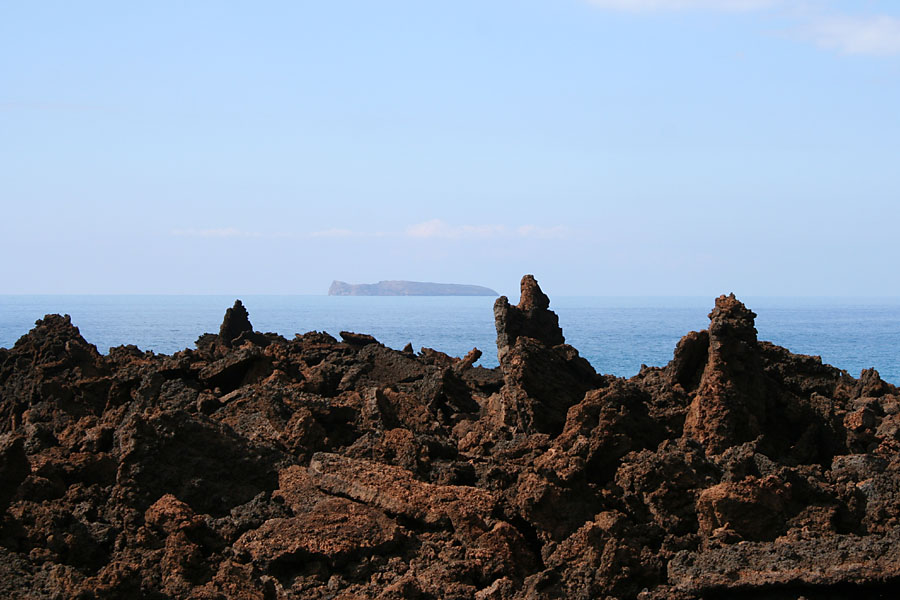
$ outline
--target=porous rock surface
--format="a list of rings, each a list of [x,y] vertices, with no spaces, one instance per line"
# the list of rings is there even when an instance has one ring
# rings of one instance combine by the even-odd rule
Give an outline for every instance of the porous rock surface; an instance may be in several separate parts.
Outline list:
[[[500,367],[477,367],[478,349],[459,360],[428,348],[392,350],[366,334],[341,332],[342,341],[316,331],[288,339],[255,332],[241,303],[229,309],[219,334],[201,335],[196,348],[165,356],[122,345],[101,356],[65,316],[48,315],[10,349],[0,349],[0,598],[280,599],[443,598],[512,599],[893,598],[900,585],[900,391],[869,369],[860,378],[757,339],[753,313],[732,296],[717,298],[708,331],[687,333],[664,368],[646,368],[629,380],[598,374],[565,340],[548,300],[532,276],[525,276],[518,306],[501,297],[495,305]]]

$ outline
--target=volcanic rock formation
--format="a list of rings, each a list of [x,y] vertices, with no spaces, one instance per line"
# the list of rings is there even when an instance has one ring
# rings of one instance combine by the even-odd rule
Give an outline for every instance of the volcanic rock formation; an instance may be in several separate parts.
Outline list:
[[[478,348],[461,360],[428,348],[392,350],[366,334],[341,332],[341,341],[317,331],[292,338],[254,332],[241,302],[228,310],[219,333],[201,335],[196,347],[166,357],[123,345],[102,356],[64,316],[48,315],[10,349],[0,349],[0,598],[292,599],[411,598],[543,599],[889,598],[900,585],[900,391],[867,369],[858,380],[813,358],[756,339],[755,315],[732,296],[717,298],[708,330],[685,335],[666,368],[647,367],[629,380],[598,374],[566,342],[548,300],[532,276],[525,276],[518,306],[501,297],[495,307],[500,367],[477,367]]]
[[[566,344],[556,314],[549,310],[550,301],[531,274],[522,278],[519,304],[513,307],[505,296],[501,296],[495,301],[494,310],[497,339],[498,357],[505,384],[492,412],[502,422],[519,430],[531,432],[559,433],[565,421],[567,409],[581,400],[587,390],[597,386],[597,376],[592,366],[572,347]]]
[[[707,361],[685,422],[685,433],[700,442],[711,452],[718,453],[740,443],[752,440],[760,435],[766,412],[766,394],[764,374],[757,342],[757,332],[754,326],[755,313],[749,310],[732,295],[717,298],[714,309],[709,316],[711,320],[708,335]]]
[[[248,312],[239,299],[234,302],[233,307],[226,310],[225,316],[219,330],[219,341],[230,348],[232,344],[242,333],[253,331]]]

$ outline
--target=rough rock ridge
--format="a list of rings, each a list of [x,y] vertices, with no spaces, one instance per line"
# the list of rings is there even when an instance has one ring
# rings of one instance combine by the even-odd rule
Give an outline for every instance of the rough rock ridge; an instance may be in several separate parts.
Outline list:
[[[491,412],[502,422],[524,432],[560,433],[565,421],[567,410],[581,399],[586,391],[598,385],[598,378],[592,366],[572,347],[567,345],[555,313],[549,310],[550,300],[542,291],[533,275],[525,275],[521,282],[520,302],[512,306],[504,295],[496,300],[494,307],[499,367],[505,381],[498,403]]]
[[[123,345],[102,356],[65,316],[48,315],[10,349],[0,349],[0,597],[16,599],[232,599],[474,598],[488,600],[571,598],[640,599],[776,599],[893,598],[900,585],[900,391],[868,369],[859,378],[756,338],[753,313],[731,295],[716,299],[708,330],[686,334],[666,367],[647,367],[630,379],[600,375],[566,343],[549,300],[532,276],[525,276],[518,305],[500,297],[494,307],[500,367],[477,367],[478,348],[461,360],[428,348],[395,350],[362,333],[305,333],[292,339],[254,331],[241,301],[228,310],[218,334],[202,334],[196,346],[166,357]]]

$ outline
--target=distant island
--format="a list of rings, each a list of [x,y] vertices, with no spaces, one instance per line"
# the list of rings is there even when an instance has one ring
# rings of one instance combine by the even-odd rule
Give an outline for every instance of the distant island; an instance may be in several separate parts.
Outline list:
[[[328,295],[333,296],[498,296],[498,292],[486,287],[473,285],[407,281],[397,280],[381,281],[374,284],[352,284],[335,280],[329,288]]]

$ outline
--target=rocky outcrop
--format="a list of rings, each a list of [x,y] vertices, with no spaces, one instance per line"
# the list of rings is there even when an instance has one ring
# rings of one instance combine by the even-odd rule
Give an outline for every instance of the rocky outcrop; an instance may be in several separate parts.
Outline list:
[[[757,332],[754,325],[755,314],[738,301],[733,295],[717,297],[714,310],[709,315],[711,320],[708,335],[707,359],[685,423],[685,434],[698,440],[713,453],[719,453],[729,447],[753,439],[759,435],[766,418],[766,392],[762,369],[762,362],[757,342]],[[678,348],[682,351],[676,359],[687,364],[675,366],[674,372],[685,371],[692,359],[688,343],[681,343]]]
[[[540,288],[533,275],[524,275],[520,285],[520,300],[518,305],[512,306],[506,297],[502,296],[497,299],[494,306],[494,312],[497,335],[498,358],[503,362],[519,337],[528,337],[550,347],[566,343],[558,321],[557,315],[549,309],[550,301]]]
[[[511,305],[505,296],[498,297],[494,306],[498,358],[505,383],[492,411],[505,423],[526,432],[559,433],[565,420],[568,409],[582,399],[586,391],[598,385],[596,373],[590,364],[572,347],[567,345],[555,313],[549,309],[550,299],[543,293],[532,274],[522,277],[519,305]]]
[[[9,350],[0,350],[0,596],[13,599],[226,598],[274,599],[327,598],[548,600],[558,598],[650,599],[890,598],[900,584],[900,391],[869,369],[857,380],[814,357],[799,355],[757,339],[753,313],[731,295],[716,299],[708,330],[686,334],[666,367],[646,367],[629,380],[597,374],[566,342],[549,301],[532,276],[524,277],[518,306],[501,297],[495,307],[500,367],[476,367],[480,349],[458,359],[429,348],[392,350],[367,334],[310,332],[291,339],[255,332],[240,301],[228,311],[219,334],[202,335],[195,348],[164,357],[126,345],[101,356],[66,316],[48,315]]]
[[[226,346],[231,347],[234,341],[242,334],[246,332],[252,332],[253,328],[250,322],[248,312],[240,300],[236,300],[232,308],[227,309],[218,334],[220,342]]]
[[[248,343],[255,346],[264,347],[273,342],[285,342],[282,337],[273,333],[261,333],[254,330],[249,319],[249,314],[239,298],[231,308],[227,309],[218,334],[204,333],[196,342],[198,349],[205,350],[213,349],[218,346],[222,349],[220,355],[227,353],[228,349],[240,347]]]

